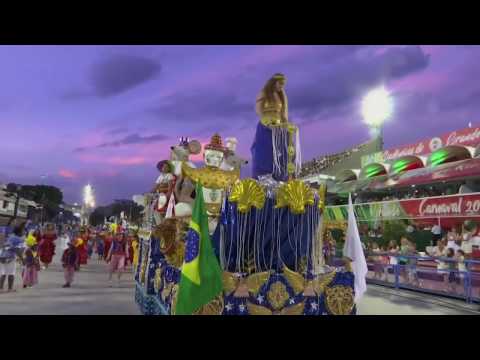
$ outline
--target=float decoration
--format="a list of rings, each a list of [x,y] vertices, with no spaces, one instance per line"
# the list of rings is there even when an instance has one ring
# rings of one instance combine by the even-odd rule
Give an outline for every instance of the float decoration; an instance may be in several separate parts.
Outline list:
[[[235,183],[229,197],[230,202],[237,203],[237,207],[238,211],[242,213],[246,213],[250,211],[253,206],[258,209],[262,209],[265,203],[266,193],[262,186],[258,184],[259,183],[252,179],[245,179]]]

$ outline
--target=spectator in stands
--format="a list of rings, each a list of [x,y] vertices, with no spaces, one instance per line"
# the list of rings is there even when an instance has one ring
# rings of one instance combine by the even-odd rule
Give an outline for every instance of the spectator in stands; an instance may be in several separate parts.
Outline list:
[[[458,276],[459,287],[460,293],[464,293],[465,287],[465,282],[464,282],[466,271],[467,273],[467,268],[465,262],[465,255],[466,255],[464,251],[460,249],[456,251],[457,270],[459,271]]]
[[[408,270],[408,274],[409,282],[418,287],[419,286],[419,282],[418,275],[416,269],[417,262],[416,258],[412,257],[410,257],[408,263],[409,265]],[[416,246],[415,242],[411,241],[408,241],[408,253],[410,256],[414,256],[418,255]]]
[[[473,248],[472,233],[466,229],[464,229],[464,231],[462,235],[462,241],[460,247],[464,254],[467,258],[471,258],[472,256]]]
[[[445,257],[447,248],[446,245],[446,239],[441,239],[437,244],[437,246],[433,247],[430,252],[427,251],[428,254],[433,257]]]
[[[438,241],[442,238],[442,230],[439,224],[435,224],[432,228],[431,231],[433,235],[433,243],[432,245],[436,246]]]
[[[372,258],[374,265],[374,279],[378,278],[379,279],[381,280],[381,278],[383,271],[382,261],[381,256],[377,255],[373,255]],[[381,253],[381,249],[380,248],[376,242],[372,242],[372,252],[373,254],[377,254]]]
[[[447,248],[452,249],[453,249],[454,253],[459,249],[461,248],[461,239],[460,234],[459,234],[454,230],[453,229],[447,236],[447,240],[448,240],[447,244]]]
[[[455,282],[456,284],[456,277],[455,270],[457,269],[457,265],[455,259],[455,252],[452,248],[448,248],[447,253],[447,259],[450,260],[446,262],[446,267],[448,274],[444,275],[444,281],[448,292],[455,293],[456,291]]]
[[[400,266],[400,274],[404,281],[404,282],[408,282],[408,280],[406,268],[408,264],[408,258],[406,257],[400,256],[398,259],[398,263]],[[400,240],[400,244],[399,255],[408,255],[409,253],[409,243],[408,239],[404,236],[402,236]]]

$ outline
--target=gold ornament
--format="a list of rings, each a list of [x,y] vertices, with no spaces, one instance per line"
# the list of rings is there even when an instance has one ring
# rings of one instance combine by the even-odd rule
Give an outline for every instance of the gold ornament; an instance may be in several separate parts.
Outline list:
[[[291,134],[295,134],[298,129],[298,127],[294,124],[289,122],[288,125],[288,132]]]
[[[190,179],[194,182],[199,182],[203,187],[211,189],[226,189],[233,185],[240,177],[240,170],[236,169],[232,171],[228,171],[222,170],[218,168],[212,167],[206,167],[197,169],[189,167],[187,163],[182,162],[182,175]]]
[[[247,277],[246,282],[249,292],[255,295],[259,292],[260,288],[269,280],[271,274],[268,270],[267,272],[256,273],[251,275]]]
[[[291,306],[286,307],[282,309],[280,314],[283,315],[302,315],[304,311],[304,303],[303,301],[299,303]]]
[[[162,280],[162,276],[163,268],[159,267],[161,268],[157,268],[155,272],[154,287],[155,291],[158,292],[161,287]]]
[[[267,297],[273,309],[277,311],[281,309],[289,298],[289,296],[285,285],[279,281],[277,281],[271,285],[269,292],[267,293]]]
[[[326,299],[325,303],[328,310],[331,314],[336,315],[349,315],[353,309],[354,305],[354,301],[353,288],[341,285],[337,285],[326,289]]]
[[[172,292],[171,309],[171,314],[174,315],[175,313],[178,296],[178,291],[179,285],[177,284],[172,288]]]
[[[177,244],[176,242],[173,252],[167,255],[167,253],[165,256],[168,263],[173,266],[177,268],[181,267],[184,261],[185,248],[185,244],[182,242],[178,242]]]
[[[266,307],[253,304],[249,302],[247,302],[247,306],[249,314],[252,315],[273,315],[273,313],[270,309]]]
[[[224,302],[223,295],[221,294],[216,297],[211,301],[207,304],[203,306],[198,310],[193,313],[193,315],[221,315],[223,311],[224,307]]]
[[[319,197],[318,208],[323,212],[325,208],[326,204],[325,200],[326,196],[326,191],[327,189],[325,184],[321,184],[320,187],[320,189],[318,191]]]
[[[244,179],[244,180],[236,182],[233,188],[229,198],[230,202],[236,202],[238,211],[242,213],[246,213],[250,211],[252,206],[258,209],[262,209],[265,203],[266,196],[265,192],[263,188],[259,183],[252,179]]]
[[[295,294],[297,294],[303,291],[305,286],[305,277],[300,274],[291,270],[286,266],[284,266],[283,273],[285,277],[294,290]]]
[[[288,163],[287,167],[287,171],[289,174],[293,174],[295,172],[296,168],[295,164],[291,163]]]
[[[247,307],[250,315],[302,315],[304,310],[304,301],[300,302],[300,303],[284,308],[280,311],[273,311],[266,307],[257,305],[247,302]]]
[[[330,283],[334,280],[336,275],[336,271],[332,271],[332,272],[325,275],[321,276],[318,277],[313,280],[313,286],[315,291],[317,295],[321,295],[325,290]]]
[[[222,275],[223,284],[224,292],[227,295],[231,294],[232,292],[236,290],[239,284],[240,280],[234,273],[232,273],[224,271]]]
[[[173,287],[174,287],[174,283],[172,282],[168,283],[166,283],[163,290],[162,291],[161,297],[164,302],[165,302],[168,297],[172,291]]]
[[[295,155],[295,148],[292,146],[288,146],[288,155],[292,157]]]
[[[314,205],[315,200],[313,191],[302,181],[298,180],[290,180],[279,188],[277,192],[276,199],[276,204],[275,208],[289,207],[291,212],[295,214],[303,214],[305,211],[305,206],[310,206]]]

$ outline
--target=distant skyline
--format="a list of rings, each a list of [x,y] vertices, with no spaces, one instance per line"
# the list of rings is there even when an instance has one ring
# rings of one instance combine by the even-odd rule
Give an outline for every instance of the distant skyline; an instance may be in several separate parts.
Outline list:
[[[216,130],[224,137],[237,136],[239,154],[248,158],[257,120],[254,110],[255,97],[269,77],[278,71],[286,74],[291,119],[300,125],[302,149],[304,161],[320,155],[338,152],[368,140],[369,132],[360,115],[360,100],[371,89],[383,85],[391,92],[394,99],[393,117],[384,126],[385,148],[406,144],[469,126],[480,126],[480,85],[476,77],[480,70],[480,46],[0,46],[0,119],[3,137],[0,147],[0,183],[49,184],[61,188],[67,203],[81,202],[82,187],[90,182],[94,188],[99,205],[147,191],[157,177],[156,162],[169,157],[169,147],[178,143],[178,137],[188,136],[206,144]]]

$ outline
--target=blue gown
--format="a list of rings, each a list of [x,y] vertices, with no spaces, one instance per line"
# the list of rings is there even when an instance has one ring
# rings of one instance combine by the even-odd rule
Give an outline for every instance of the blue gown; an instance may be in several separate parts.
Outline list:
[[[273,129],[264,125],[260,121],[257,126],[254,142],[251,147],[252,159],[252,177],[256,179],[262,176],[271,174],[276,181],[286,181],[288,178],[287,166],[288,162],[287,143],[288,135],[288,130],[284,128],[277,128]]]

